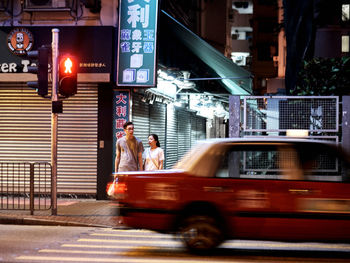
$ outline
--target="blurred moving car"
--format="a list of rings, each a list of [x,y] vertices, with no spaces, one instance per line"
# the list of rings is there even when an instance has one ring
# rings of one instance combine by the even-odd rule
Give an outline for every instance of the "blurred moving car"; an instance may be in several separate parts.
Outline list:
[[[168,233],[173,232],[179,234],[189,250],[200,251],[214,248],[227,239],[256,239],[286,241],[337,241],[346,242],[350,240],[350,161],[337,144],[312,140],[284,139],[237,139],[231,138],[202,141],[188,153],[173,169],[153,172],[124,172],[115,174],[115,188],[112,194],[119,203],[120,214],[123,218],[126,225],[135,228],[142,228]]]

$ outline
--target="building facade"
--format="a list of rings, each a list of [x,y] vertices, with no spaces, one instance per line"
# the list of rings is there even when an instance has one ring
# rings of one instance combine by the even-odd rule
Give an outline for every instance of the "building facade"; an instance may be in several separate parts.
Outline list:
[[[112,179],[115,136],[113,128],[115,124],[114,107],[113,103],[115,92],[121,90],[129,90],[130,120],[135,123],[135,133],[147,146],[147,138],[150,133],[157,133],[166,156],[165,168],[169,168],[179,160],[187,150],[199,140],[211,137],[227,137],[228,95],[238,92],[247,92],[246,87],[250,88],[250,75],[218,53],[204,41],[176,21],[176,26],[172,25],[165,14],[159,16],[170,27],[159,30],[157,85],[153,88],[137,87],[122,87],[116,85],[116,70],[118,34],[118,0],[74,1],[69,0],[33,1],[8,0],[0,4],[0,51],[0,162],[51,162],[51,103],[50,96],[44,97],[37,95],[36,91],[28,87],[27,82],[37,79],[35,74],[28,73],[27,66],[33,63],[24,55],[28,49],[37,50],[41,45],[51,45],[53,28],[59,29],[59,54],[74,54],[79,61],[77,94],[68,98],[61,98],[63,102],[63,112],[58,114],[58,139],[57,188],[58,194],[89,195],[104,200],[106,184]],[[225,70],[229,69],[233,76],[241,76],[243,81],[225,80],[217,67],[209,64],[208,59],[195,51],[183,41],[187,37],[197,41],[204,51],[220,62]],[[168,42],[168,36],[163,30],[172,30],[174,41]],[[49,79],[49,96],[51,93],[51,84]],[[169,82],[170,75],[176,76]]]

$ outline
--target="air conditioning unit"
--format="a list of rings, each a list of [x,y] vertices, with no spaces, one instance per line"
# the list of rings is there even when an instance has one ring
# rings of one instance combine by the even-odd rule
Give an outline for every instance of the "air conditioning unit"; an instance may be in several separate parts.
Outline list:
[[[233,10],[237,10],[239,14],[253,14],[253,5],[252,0],[244,0],[240,1],[233,1],[232,4],[232,8]]]
[[[74,0],[25,0],[24,3],[23,10],[26,11],[54,11],[67,10],[71,9],[72,1]]]
[[[237,52],[240,54],[238,54],[234,52],[231,55],[232,61],[239,66],[246,66],[246,59],[249,54],[244,54]]]

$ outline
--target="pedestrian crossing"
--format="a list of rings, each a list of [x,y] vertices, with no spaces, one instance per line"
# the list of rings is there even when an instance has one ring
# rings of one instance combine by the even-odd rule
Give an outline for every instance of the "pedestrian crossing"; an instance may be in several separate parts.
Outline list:
[[[92,232],[76,239],[71,242],[61,244],[60,247],[42,249],[31,255],[22,255],[16,258],[16,262],[89,262],[140,263],[152,263],[165,262],[165,258],[172,254],[176,257],[168,262],[178,263],[189,262],[186,260],[175,258],[178,257],[184,257],[186,252],[180,241],[174,239],[172,235],[159,234],[154,232],[143,230],[100,229],[97,229]],[[198,263],[203,261],[198,260]]]
[[[162,262],[179,263],[201,263],[209,259],[205,257],[188,254],[180,240],[176,240],[172,235],[161,234],[150,231],[142,230],[132,230],[104,228],[95,228],[87,233],[85,232],[69,242],[63,242],[62,244],[40,249],[30,254],[21,255],[15,258],[16,262],[90,262],[135,263],[158,263]],[[350,244],[346,244],[294,243],[243,241],[226,241],[221,248],[260,249],[264,248],[278,250],[287,248],[296,250],[300,249],[325,250],[329,250],[350,252]],[[224,257],[216,256],[210,258],[210,263],[217,263],[232,262],[228,256]],[[250,256],[248,261],[246,257],[240,258],[235,257],[234,262],[260,262],[259,257]]]

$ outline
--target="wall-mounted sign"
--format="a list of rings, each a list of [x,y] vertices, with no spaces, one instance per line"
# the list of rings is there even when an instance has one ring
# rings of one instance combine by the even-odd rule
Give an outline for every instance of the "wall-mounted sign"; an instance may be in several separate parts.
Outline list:
[[[158,5],[158,0],[120,0],[119,11],[118,49],[117,68],[117,85],[126,86],[155,86],[156,76],[156,43],[157,27]]]
[[[70,53],[75,55],[80,61],[78,71],[80,73],[105,73],[109,74],[112,70],[112,66],[115,62],[116,56],[112,56],[112,50],[116,45],[114,39],[114,27],[110,26],[78,26],[62,26],[57,28],[60,30],[60,41],[59,45],[60,53]],[[52,28],[47,26],[10,27],[0,27],[0,81],[1,79],[1,73],[28,73],[28,67],[34,63],[24,55],[30,50],[34,50],[43,45],[51,45],[52,39]],[[113,79],[115,82],[115,76],[113,73]]]
[[[33,36],[31,32],[28,29],[24,28],[14,28],[8,35],[7,39],[7,43],[8,47],[13,54],[20,55],[24,55],[33,48]]]
[[[124,123],[130,120],[129,118],[130,112],[130,92],[127,90],[114,90],[113,95],[113,160],[115,160],[116,148],[116,143],[118,139],[124,136],[124,131],[123,127]],[[114,161],[113,164],[114,166]]]

